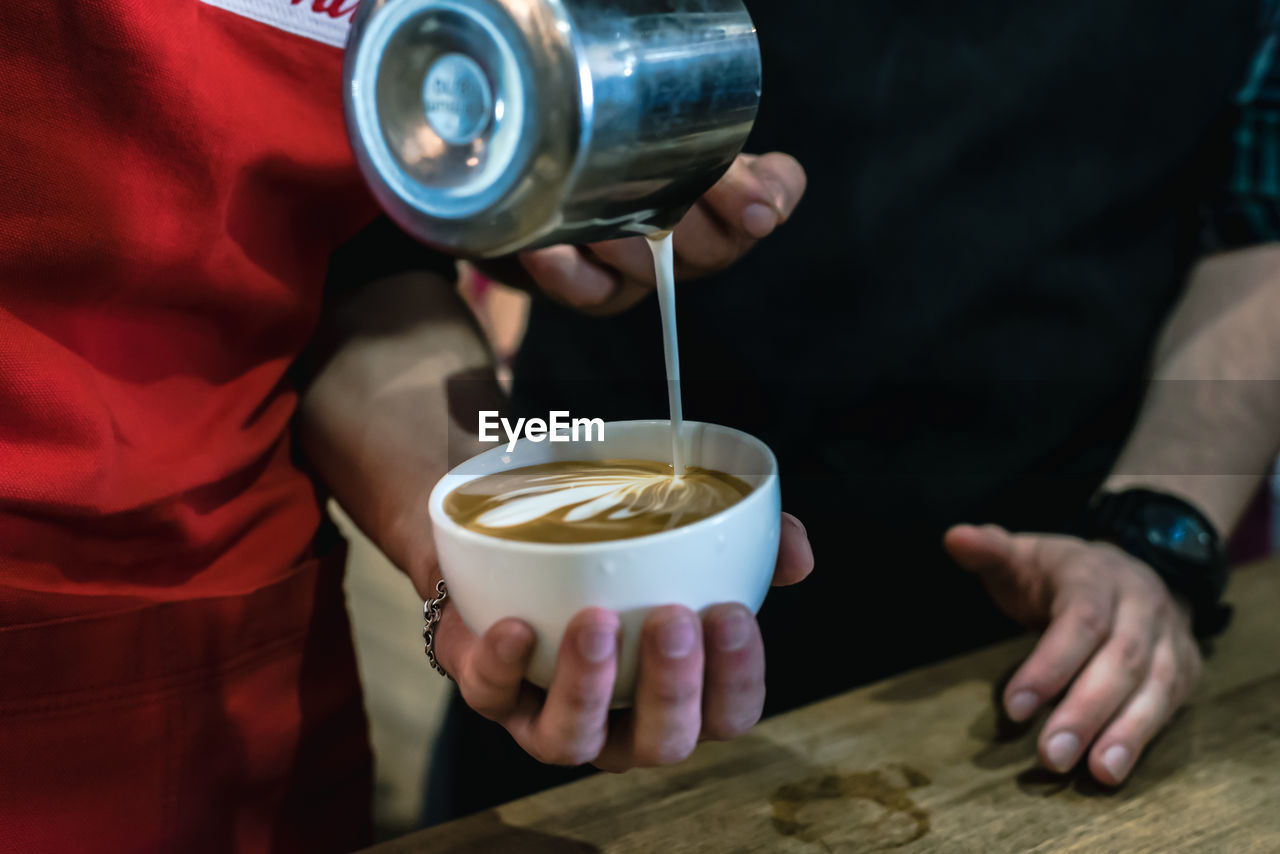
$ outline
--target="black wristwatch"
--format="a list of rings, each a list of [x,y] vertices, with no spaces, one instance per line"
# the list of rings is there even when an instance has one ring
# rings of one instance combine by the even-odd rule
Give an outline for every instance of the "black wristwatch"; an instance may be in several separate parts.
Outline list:
[[[1160,576],[1173,593],[1185,599],[1191,607],[1194,633],[1199,639],[1215,636],[1225,629],[1233,610],[1221,602],[1229,570],[1224,544],[1211,522],[1194,506],[1174,496],[1146,489],[1131,489],[1120,493],[1100,493],[1089,506],[1080,530],[1084,538],[1110,542],[1147,564]]]

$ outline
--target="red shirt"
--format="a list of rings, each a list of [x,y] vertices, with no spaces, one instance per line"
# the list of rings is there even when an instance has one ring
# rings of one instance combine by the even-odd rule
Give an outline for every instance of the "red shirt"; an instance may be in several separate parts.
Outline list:
[[[298,398],[285,375],[317,323],[328,255],[376,212],[353,164],[341,121],[341,41],[353,4],[348,0],[104,0],[60,3],[21,0],[5,7],[0,39],[0,349],[0,850],[232,850],[343,847],[359,837],[368,755],[337,570],[314,561],[310,546],[321,517],[313,485],[291,460],[288,427]]]
[[[316,323],[328,255],[375,212],[353,165],[341,117],[341,50],[195,0],[97,2],[10,4],[0,41],[0,79],[5,80],[0,191],[0,611],[8,623],[67,615],[67,595],[184,598],[254,589],[286,571],[304,555],[320,517],[312,486],[290,461],[287,429],[297,398],[285,375]],[[328,18],[329,0],[244,0],[243,6],[272,6]],[[62,594],[56,614],[44,613],[49,590]]]

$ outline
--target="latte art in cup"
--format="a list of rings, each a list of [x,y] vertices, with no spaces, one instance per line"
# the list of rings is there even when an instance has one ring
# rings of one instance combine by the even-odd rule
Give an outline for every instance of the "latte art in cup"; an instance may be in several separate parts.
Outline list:
[[[474,479],[451,492],[445,499],[443,509],[453,521],[474,532],[507,539],[551,543],[587,543],[632,538],[685,526],[709,517],[737,503],[752,490],[746,483],[726,473],[690,466],[680,478],[673,475],[671,464],[630,459],[599,461],[566,461],[523,467]]]

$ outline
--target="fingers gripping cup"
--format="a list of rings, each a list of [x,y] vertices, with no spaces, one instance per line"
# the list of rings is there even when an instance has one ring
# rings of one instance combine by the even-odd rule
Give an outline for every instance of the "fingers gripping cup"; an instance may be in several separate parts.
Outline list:
[[[428,244],[462,255],[490,257],[556,243],[582,243],[669,229],[723,174],[740,151],[753,125],[760,96],[761,64],[754,26],[741,0],[625,0],[609,3],[587,0],[367,0],[356,11],[346,53],[344,98],[349,132],[361,170],[382,206],[402,227]]]
[[[450,512],[450,497],[482,478],[547,464],[621,460],[665,460],[671,452],[671,433],[668,421],[606,423],[604,440],[559,443],[519,441],[509,453],[504,446],[484,453],[455,468],[435,486],[429,504],[438,556],[453,607],[477,636],[505,617],[518,617],[533,627],[538,640],[526,678],[544,688],[550,684],[561,640],[571,618],[585,607],[599,607],[619,612],[621,625],[618,668],[613,699],[615,705],[629,705],[634,692],[641,628],[646,614],[657,606],[677,604],[698,612],[718,603],[737,602],[757,612],[770,586],[776,562],[780,532],[780,491],[775,458],[764,443],[737,430],[687,421],[681,436],[682,452],[692,467],[725,475],[742,485],[742,498],[690,524],[625,538],[551,542],[511,538],[500,531],[486,534],[459,522]],[[598,503],[607,499],[601,488],[577,493],[558,518],[602,518],[627,518]],[[524,511],[507,508],[507,522]]]

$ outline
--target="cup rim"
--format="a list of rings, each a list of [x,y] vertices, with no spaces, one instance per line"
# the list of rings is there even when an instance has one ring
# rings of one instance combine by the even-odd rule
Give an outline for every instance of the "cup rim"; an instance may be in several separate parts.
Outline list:
[[[455,466],[436,483],[429,497],[428,508],[434,536],[443,528],[448,529],[449,535],[466,542],[481,544],[502,551],[545,553],[577,553],[599,551],[627,550],[696,535],[702,531],[720,525],[728,514],[755,502],[768,500],[768,494],[778,481],[778,464],[772,450],[759,438],[738,429],[711,423],[686,420],[683,428],[710,428],[738,439],[762,452],[768,463],[768,471],[763,480],[738,502],[704,519],[672,529],[628,538],[578,543],[548,543],[502,538],[475,532],[454,521],[443,509],[444,498],[459,484],[446,485],[451,476],[457,475],[459,469],[483,457],[508,453],[501,445],[483,452]],[[629,427],[661,426],[669,427],[671,421],[663,419],[634,420],[605,422],[606,426]],[[517,445],[529,443],[528,438],[520,438]]]

